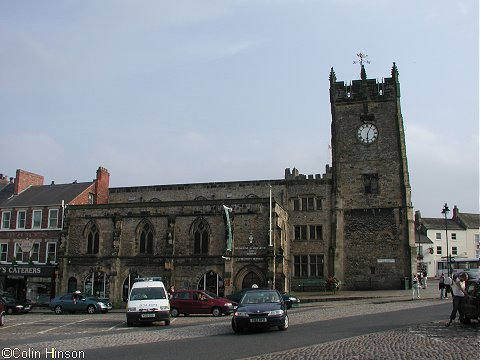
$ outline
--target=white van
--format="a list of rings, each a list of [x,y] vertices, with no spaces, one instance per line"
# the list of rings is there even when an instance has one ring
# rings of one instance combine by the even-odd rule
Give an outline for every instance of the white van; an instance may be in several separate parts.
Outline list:
[[[138,278],[133,285],[129,295],[127,307],[127,326],[133,326],[136,324],[149,322],[164,321],[165,325],[170,325],[170,307],[167,292],[161,278]]]

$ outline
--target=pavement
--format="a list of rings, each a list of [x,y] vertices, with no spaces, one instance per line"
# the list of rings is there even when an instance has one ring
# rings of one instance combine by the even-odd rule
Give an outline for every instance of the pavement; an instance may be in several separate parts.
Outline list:
[[[358,291],[342,290],[342,289],[334,293],[330,291],[305,292],[301,291],[292,292],[290,293],[300,299],[300,306],[305,306],[312,305],[319,302],[346,301],[357,300],[377,299],[382,302],[412,301],[412,290],[364,290]],[[420,289],[420,299],[415,299],[416,301],[436,299],[439,299],[438,279],[429,279],[426,289]],[[51,313],[48,307],[34,307],[30,313]],[[125,312],[125,307],[112,309],[111,312]]]

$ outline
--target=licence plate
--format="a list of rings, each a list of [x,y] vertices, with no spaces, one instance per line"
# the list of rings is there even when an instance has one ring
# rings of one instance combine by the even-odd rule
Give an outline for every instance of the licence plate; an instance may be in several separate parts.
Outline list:
[[[250,321],[252,323],[262,323],[267,322],[267,319],[265,318],[251,318]]]
[[[155,316],[155,314],[151,313],[147,314],[141,314],[141,318],[154,318]]]

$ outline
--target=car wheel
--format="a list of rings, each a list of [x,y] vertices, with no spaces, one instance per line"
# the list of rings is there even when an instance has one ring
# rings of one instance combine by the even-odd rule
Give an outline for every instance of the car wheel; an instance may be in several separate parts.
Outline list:
[[[178,317],[180,314],[177,308],[172,308],[170,311],[171,316],[174,317]]]
[[[55,314],[59,315],[63,313],[63,310],[61,306],[60,305],[56,305],[58,306],[55,306],[54,310]]]
[[[90,314],[94,314],[96,311],[96,309],[94,305],[89,305],[87,308],[87,313]]]
[[[284,324],[278,327],[278,328],[280,328],[278,329],[283,331],[288,329],[289,325],[289,320],[288,315],[286,315],[284,320]]]
[[[13,314],[13,309],[11,308],[7,308],[6,313],[7,311],[8,316],[9,315]]]
[[[216,317],[220,316],[222,313],[220,308],[216,307],[215,306],[212,310],[212,315]]]
[[[127,321],[127,326],[129,327],[133,327],[134,325],[135,324],[131,321]]]
[[[5,316],[2,312],[2,314],[0,314],[0,326],[3,326],[5,323]]]

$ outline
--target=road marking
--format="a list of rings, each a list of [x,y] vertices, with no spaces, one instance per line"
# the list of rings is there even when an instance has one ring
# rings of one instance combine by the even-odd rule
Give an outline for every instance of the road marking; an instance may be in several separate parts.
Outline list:
[[[48,329],[38,332],[36,333],[39,334],[43,334],[49,331],[61,328],[67,326],[75,324],[81,322],[91,320],[89,319],[84,319],[82,320],[77,321],[70,323],[69,323],[59,326]]]
[[[32,322],[27,322],[14,324],[10,325],[6,325],[0,328],[1,329],[9,328],[22,325],[27,325],[36,323],[40,322],[45,321],[45,319],[41,319],[43,320],[40,320]]]
[[[123,324],[127,322],[125,321],[122,322],[117,324],[107,329],[103,330],[104,331],[108,331],[112,330],[118,326],[122,325]]]

